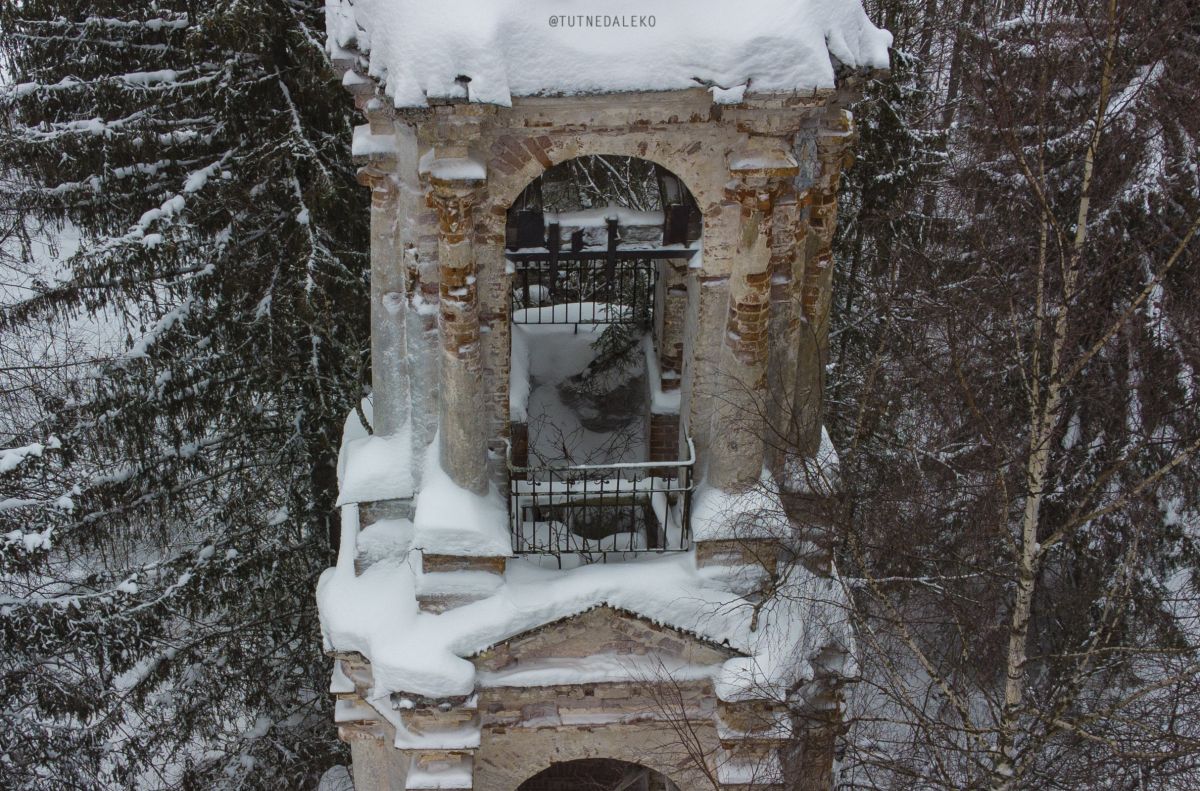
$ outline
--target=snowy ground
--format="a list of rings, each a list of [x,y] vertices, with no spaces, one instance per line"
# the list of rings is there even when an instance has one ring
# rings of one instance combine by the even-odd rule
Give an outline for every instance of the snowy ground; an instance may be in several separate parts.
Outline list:
[[[513,328],[514,358],[514,399],[525,401],[519,405],[529,427],[531,466],[560,466],[576,464],[603,464],[646,461],[645,361],[639,344],[634,346],[623,369],[598,377],[581,376],[597,356],[594,344],[609,325],[602,323],[561,324],[535,323],[538,313],[567,310],[585,315],[606,315],[606,306],[592,306],[585,304],[517,311]]]

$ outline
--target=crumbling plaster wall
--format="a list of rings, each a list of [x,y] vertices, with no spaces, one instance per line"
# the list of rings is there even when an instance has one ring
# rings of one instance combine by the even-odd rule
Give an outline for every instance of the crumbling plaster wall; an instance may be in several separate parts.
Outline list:
[[[788,421],[790,405],[808,403],[803,432],[819,431],[819,399],[829,301],[832,206],[848,123],[829,95],[759,101],[741,106],[714,106],[708,93],[700,89],[673,93],[518,99],[511,108],[458,104],[396,114],[381,107],[367,113],[374,129],[396,131],[396,153],[373,180],[372,267],[373,353],[377,430],[386,433],[411,418],[418,450],[431,441],[440,415],[466,424],[444,433],[442,459],[452,476],[476,489],[487,472],[499,481],[508,429],[510,277],[503,256],[506,211],[520,191],[549,167],[588,154],[624,155],[654,161],[682,178],[703,213],[702,267],[686,272],[682,329],[681,434],[694,437],[703,464],[711,459],[713,480],[729,489],[755,482],[763,460],[760,418]],[[417,170],[420,159],[468,156],[486,164],[486,180],[438,184]],[[469,237],[455,252],[458,268],[439,266],[439,237],[446,258],[447,200],[435,195],[451,190]],[[469,291],[470,309],[447,320],[446,294]],[[473,362],[459,366],[458,352],[473,345],[446,340],[450,333],[478,341]],[[724,441],[710,454],[713,420],[721,422]],[[458,279],[448,291],[440,281],[449,274]],[[746,423],[740,434],[730,424]]]

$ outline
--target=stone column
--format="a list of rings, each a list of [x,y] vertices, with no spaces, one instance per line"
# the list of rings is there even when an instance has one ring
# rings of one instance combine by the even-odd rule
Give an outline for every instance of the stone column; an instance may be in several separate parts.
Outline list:
[[[368,81],[355,91],[369,124],[355,128],[354,162],[361,166],[357,173],[358,182],[371,190],[370,228],[372,380],[374,414],[371,426],[376,434],[388,435],[398,430],[407,419],[409,410],[407,356],[405,348],[405,288],[403,265],[400,259],[399,207],[401,143],[390,106],[373,98],[373,92],[364,92],[371,85]],[[360,141],[368,144],[358,150]]]
[[[371,341],[373,412],[373,429],[377,434],[386,435],[396,432],[408,417],[409,396],[406,357],[405,322],[407,302],[405,293],[404,268],[396,245],[396,185],[388,175],[375,175],[371,169],[365,168],[358,175],[371,189],[370,240],[371,269]]]
[[[439,301],[438,323],[442,355],[439,436],[441,465],[456,484],[475,493],[486,493],[488,482],[486,460],[487,428],[484,413],[479,311],[473,239],[473,210],[479,199],[480,180],[446,180],[431,178],[430,203],[437,211],[439,224],[438,233]]]
[[[740,206],[737,243],[729,278],[728,314],[719,358],[716,405],[714,410],[712,436],[721,440],[711,443],[708,482],[722,491],[743,491],[758,482],[764,462],[764,418],[770,301],[771,225],[775,201],[785,183],[798,173],[795,161],[785,149],[735,156],[730,170],[733,176],[728,196]]]
[[[790,439],[793,426],[799,344],[798,335],[802,331],[801,296],[804,256],[807,240],[807,225],[804,214],[807,203],[807,192],[790,186],[776,200],[771,232],[771,266],[769,335],[771,339],[768,365],[766,419],[771,431],[777,438],[767,450],[768,466],[773,472],[778,470],[788,450],[784,437]]]
[[[817,140],[817,175],[810,191],[808,224],[810,229],[801,290],[802,325],[799,337],[794,410],[800,451],[807,456],[815,456],[820,443],[825,372],[829,357],[828,344],[833,268],[832,246],[836,223],[837,193],[842,165],[847,156],[853,133],[852,118],[846,110],[834,110],[823,121]]]

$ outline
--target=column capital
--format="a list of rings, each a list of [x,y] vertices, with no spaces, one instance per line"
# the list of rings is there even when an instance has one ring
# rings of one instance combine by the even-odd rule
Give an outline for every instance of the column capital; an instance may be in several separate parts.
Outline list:
[[[770,213],[781,195],[793,190],[795,177],[799,174],[799,165],[790,151],[781,148],[762,150],[748,150],[731,154],[729,167],[731,182],[726,191],[727,197],[740,204],[746,209]]]
[[[427,204],[437,212],[439,223],[439,235],[446,244],[455,244],[464,240],[472,227],[473,208],[480,203],[482,196],[481,182],[473,181],[449,181],[433,178],[426,193]]]
[[[384,193],[392,196],[396,191],[396,184],[389,171],[371,165],[367,165],[359,168],[356,174],[356,179],[360,185],[368,188],[374,193]]]

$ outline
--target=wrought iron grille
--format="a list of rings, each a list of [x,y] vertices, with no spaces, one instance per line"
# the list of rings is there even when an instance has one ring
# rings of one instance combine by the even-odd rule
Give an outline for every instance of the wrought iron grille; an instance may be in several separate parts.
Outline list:
[[[653,316],[655,287],[658,271],[657,258],[625,252],[614,261],[582,253],[564,255],[555,261],[544,255],[524,255],[524,260],[513,260],[515,270],[512,306],[514,316],[522,310],[520,324],[557,324],[600,323],[648,325]],[[527,310],[531,308],[547,308],[578,304],[577,308],[553,310]]]
[[[685,460],[535,468],[514,466],[510,461],[510,523],[514,554],[587,554],[606,561],[610,553],[637,553],[687,550],[690,546],[689,514],[693,484],[694,448],[688,439],[689,458]]]
[[[618,231],[614,221],[610,221],[607,248],[586,248],[575,242],[568,251],[560,250],[560,232],[557,224],[550,225],[546,248],[507,252],[506,257],[514,268],[511,311],[525,324],[553,323],[560,324],[599,323],[648,325],[653,315],[659,261],[670,259],[690,258],[697,250],[686,248],[663,248],[619,249]],[[565,309],[569,305],[579,305],[574,309]]]

